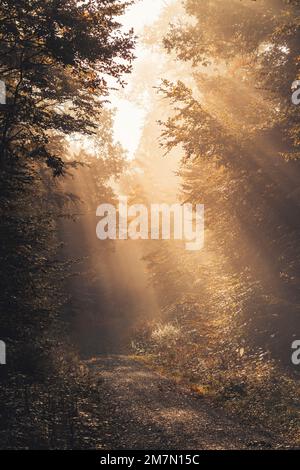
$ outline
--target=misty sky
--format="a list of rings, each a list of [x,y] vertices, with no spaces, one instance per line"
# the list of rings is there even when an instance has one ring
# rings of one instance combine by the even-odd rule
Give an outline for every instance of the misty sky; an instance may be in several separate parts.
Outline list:
[[[157,60],[155,53],[138,43],[135,52],[137,59],[135,60],[133,74],[125,78],[129,85],[123,90],[111,94],[111,105],[117,109],[114,127],[114,133],[116,141],[120,141],[122,145],[128,152],[128,158],[132,159],[138,146],[144,121],[147,111],[145,104],[139,105],[128,98],[128,95],[134,86],[135,76],[134,72],[144,61],[149,63],[153,57]],[[123,23],[125,30],[133,27],[137,35],[141,34],[145,26],[151,25],[159,16],[164,6],[175,0],[150,0],[140,0],[137,4],[128,9],[126,14],[119,20]]]

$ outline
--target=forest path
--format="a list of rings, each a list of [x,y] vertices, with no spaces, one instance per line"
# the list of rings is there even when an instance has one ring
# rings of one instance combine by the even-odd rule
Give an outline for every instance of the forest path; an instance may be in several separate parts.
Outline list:
[[[217,411],[211,407],[207,401],[188,389],[153,371],[142,363],[127,356],[115,356],[101,356],[87,363],[98,384],[99,398],[101,405],[101,448],[112,450],[122,449],[159,450],[178,449],[182,450],[191,449],[203,450],[214,449],[247,449],[272,448],[272,438],[266,433],[239,424],[227,418],[222,410]]]

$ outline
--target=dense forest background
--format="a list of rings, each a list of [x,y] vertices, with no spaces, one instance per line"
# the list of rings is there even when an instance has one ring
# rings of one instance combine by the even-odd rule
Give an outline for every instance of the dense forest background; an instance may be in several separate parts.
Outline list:
[[[238,413],[249,422],[268,423],[270,429],[287,432],[293,440],[299,437],[298,370],[291,362],[291,346],[299,332],[299,108],[291,103],[292,85],[299,76],[299,2],[268,1],[252,2],[185,1],[185,22],[178,16],[171,24],[162,46],[176,63],[179,79],[165,78],[157,88],[163,100],[152,109],[161,127],[161,155],[168,155],[175,147],[182,160],[177,172],[183,188],[178,198],[183,202],[206,203],[206,239],[204,251],[195,256],[165,241],[158,249],[145,244],[145,257],[161,305],[162,319],[159,325],[151,324],[142,331],[135,344],[138,354],[148,354],[148,359],[179,378],[185,378],[200,395],[213,397],[230,412]],[[159,22],[146,34],[145,41],[153,41],[163,23]],[[169,117],[163,118],[166,108],[165,100],[170,106]],[[143,163],[149,166],[149,155],[145,154]]]
[[[115,0],[76,2],[72,0],[19,0],[0,3],[0,79],[6,84],[6,103],[0,105],[1,289],[0,339],[7,345],[7,366],[0,366],[1,419],[0,448],[95,448],[101,439],[101,398],[84,360],[100,354],[129,354],[186,384],[200,395],[247,423],[257,422],[277,435],[299,445],[299,369],[291,363],[292,342],[299,337],[300,316],[299,107],[292,103],[292,83],[299,78],[300,4],[299,0],[191,0],[167,2],[156,21],[137,39],[133,30],[124,31],[120,18],[134,2]],[[96,207],[103,202],[117,203],[118,194],[126,194],[132,202],[188,202],[205,204],[205,248],[200,252],[188,253],[182,244],[174,241],[100,242],[96,238]],[[115,112],[108,103],[115,88],[123,89],[132,72],[127,97],[146,112],[139,144],[132,160],[114,136]],[[147,55],[133,70],[136,40],[152,53],[152,62]]]
[[[83,405],[93,391],[87,385],[84,368],[80,365],[78,354],[79,348],[75,341],[76,310],[70,286],[76,276],[86,279],[87,267],[86,255],[77,244],[67,244],[68,234],[63,232],[68,220],[76,220],[82,211],[80,189],[73,191],[71,186],[72,172],[78,172],[81,179],[87,172],[94,183],[89,189],[91,200],[100,194],[105,199],[113,197],[107,183],[112,175],[117,176],[122,167],[121,148],[112,141],[112,114],[103,107],[109,91],[108,78],[112,77],[122,87],[124,74],[130,73],[134,43],[133,31],[122,33],[117,19],[131,2],[113,1],[90,1],[86,2],[21,0],[1,2],[0,10],[1,28],[1,54],[0,75],[6,86],[6,104],[1,104],[1,139],[0,143],[1,179],[1,339],[6,342],[8,366],[1,366],[1,448],[66,448],[92,446],[92,441],[86,442],[84,418],[79,418],[78,401]],[[78,135],[92,138],[95,157],[92,162],[82,153],[73,159],[68,138]],[[74,228],[73,240],[77,229],[83,240],[83,229]],[[80,389],[83,380],[85,384],[85,390]]]

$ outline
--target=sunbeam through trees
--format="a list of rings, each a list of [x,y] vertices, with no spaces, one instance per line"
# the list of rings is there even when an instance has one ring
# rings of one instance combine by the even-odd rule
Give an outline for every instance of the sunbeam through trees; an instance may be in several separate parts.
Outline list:
[[[5,450],[147,450],[296,449],[300,447],[300,169],[299,165],[300,7],[299,0],[42,0],[3,0],[0,5],[0,192],[1,206],[0,289],[0,449]]]

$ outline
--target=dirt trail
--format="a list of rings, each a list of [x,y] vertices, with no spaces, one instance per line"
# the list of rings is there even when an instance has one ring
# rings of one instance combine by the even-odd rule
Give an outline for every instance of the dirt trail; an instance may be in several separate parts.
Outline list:
[[[191,391],[156,373],[143,364],[126,356],[104,356],[88,363],[91,370],[98,382],[99,396],[103,409],[101,436],[102,448],[111,450],[122,449],[159,450],[178,449],[182,450],[191,449],[203,450],[212,449],[245,449],[272,448],[272,437],[266,433],[239,424],[227,418],[222,410],[218,411],[212,409],[205,399],[199,397]]]

